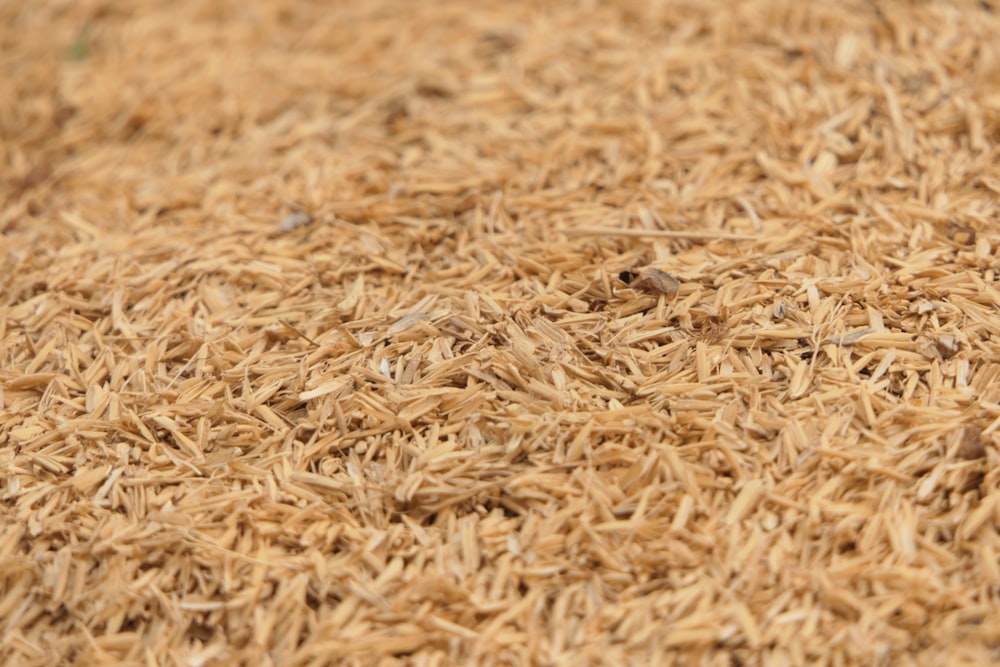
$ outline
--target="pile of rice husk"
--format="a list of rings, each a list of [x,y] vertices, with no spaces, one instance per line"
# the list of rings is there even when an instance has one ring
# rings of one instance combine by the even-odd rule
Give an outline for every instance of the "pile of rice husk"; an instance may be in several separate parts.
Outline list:
[[[158,1],[85,1],[0,4],[0,662],[5,665],[981,665],[1000,661],[1000,261],[1000,9],[994,2],[814,2],[759,0],[650,2]]]

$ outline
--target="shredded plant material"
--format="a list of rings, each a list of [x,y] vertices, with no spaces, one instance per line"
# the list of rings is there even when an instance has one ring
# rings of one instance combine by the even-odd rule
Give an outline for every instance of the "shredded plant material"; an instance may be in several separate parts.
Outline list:
[[[1000,261],[1000,19],[996,2],[806,2],[774,0],[465,3],[185,0],[122,4],[85,0],[72,3],[0,3],[0,664],[9,665],[979,665],[1000,663]]]

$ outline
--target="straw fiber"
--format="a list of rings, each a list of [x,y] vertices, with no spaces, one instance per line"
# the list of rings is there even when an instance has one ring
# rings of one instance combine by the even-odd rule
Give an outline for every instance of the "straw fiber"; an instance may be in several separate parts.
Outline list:
[[[994,2],[881,1],[362,2],[65,1],[0,3],[0,661],[5,665],[982,665],[1000,662],[1000,221],[1000,9]]]

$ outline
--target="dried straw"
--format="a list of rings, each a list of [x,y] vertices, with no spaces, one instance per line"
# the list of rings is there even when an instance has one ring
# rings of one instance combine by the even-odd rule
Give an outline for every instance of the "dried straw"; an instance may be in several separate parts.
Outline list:
[[[193,1],[121,6],[87,0],[74,3],[0,3],[0,664],[9,665],[649,665],[979,665],[1000,662],[1000,373],[997,196],[1000,192],[1000,20],[990,2],[690,2],[548,3]]]

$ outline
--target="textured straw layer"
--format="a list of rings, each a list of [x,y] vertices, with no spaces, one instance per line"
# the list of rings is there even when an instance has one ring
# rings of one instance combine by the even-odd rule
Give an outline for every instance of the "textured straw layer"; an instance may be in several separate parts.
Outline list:
[[[979,665],[1000,662],[1000,294],[996,287],[1000,241],[1000,12],[986,2],[428,2],[104,2],[0,3],[0,661],[5,665],[113,664],[118,665]]]

